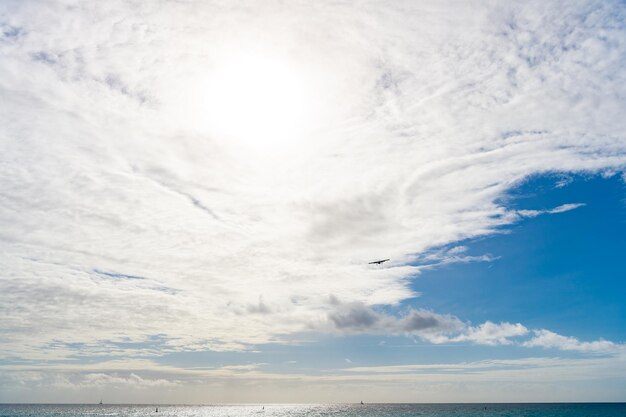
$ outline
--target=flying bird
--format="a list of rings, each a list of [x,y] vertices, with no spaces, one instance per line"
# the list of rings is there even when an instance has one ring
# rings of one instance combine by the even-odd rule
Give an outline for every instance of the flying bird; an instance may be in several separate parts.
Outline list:
[[[389,261],[389,259],[382,259],[384,260],[379,260],[370,262],[367,264],[377,264],[379,265],[387,261]]]

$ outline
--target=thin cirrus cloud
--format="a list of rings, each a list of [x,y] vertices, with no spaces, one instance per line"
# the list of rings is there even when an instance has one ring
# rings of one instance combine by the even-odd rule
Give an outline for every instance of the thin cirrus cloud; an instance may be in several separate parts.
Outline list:
[[[515,214],[521,217],[534,217],[538,216],[542,214],[555,214],[562,213],[576,209],[580,207],[584,207],[586,205],[583,203],[568,203],[555,207],[551,209],[543,210],[518,210]]]
[[[532,174],[550,172],[620,172],[626,163],[623,58],[625,36],[620,2],[464,4],[440,2],[353,5],[334,2],[226,6],[218,2],[163,2],[153,5],[112,1],[73,7],[71,2],[4,2],[0,7],[0,95],[0,268],[0,306],[5,311],[0,352],[6,357],[36,360],[115,352],[114,343],[144,343],[158,337],[162,351],[241,351],[268,342],[284,343],[301,332],[413,334],[427,340],[502,345],[529,335],[523,324],[486,322],[475,327],[452,315],[420,309],[383,313],[374,306],[396,306],[417,294],[407,283],[424,267],[413,263],[422,256],[436,262],[489,261],[462,257],[464,250],[428,257],[429,251],[470,238],[488,235],[525,217],[575,210],[584,203],[570,203],[551,209],[510,210],[500,201],[505,192]],[[306,115],[273,140],[277,128],[258,124],[259,131],[211,126],[211,78],[234,53],[265,57],[281,68],[295,69]],[[586,348],[542,330],[525,344],[529,347]],[[392,268],[371,268],[369,260],[392,257]],[[298,103],[271,101],[276,113]],[[230,114],[235,122],[246,123],[245,114]],[[248,83],[260,74],[242,73]]]

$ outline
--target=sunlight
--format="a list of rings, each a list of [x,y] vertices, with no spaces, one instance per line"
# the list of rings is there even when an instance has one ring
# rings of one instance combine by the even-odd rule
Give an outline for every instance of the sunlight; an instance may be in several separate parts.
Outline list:
[[[305,76],[305,72],[286,60],[260,54],[245,54],[245,55],[226,57],[208,76],[197,93],[201,102],[196,104],[193,111],[203,127],[213,134],[247,147],[258,148],[275,148],[290,145],[311,126],[313,109],[313,94],[311,94],[311,81]]]

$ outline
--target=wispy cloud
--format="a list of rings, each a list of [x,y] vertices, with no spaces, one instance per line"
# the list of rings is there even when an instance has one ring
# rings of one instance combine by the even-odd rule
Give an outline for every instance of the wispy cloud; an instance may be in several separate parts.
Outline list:
[[[555,207],[551,209],[541,210],[518,210],[513,213],[516,215],[522,217],[528,217],[532,218],[544,214],[557,214],[567,212],[587,205],[583,203],[568,203]]]

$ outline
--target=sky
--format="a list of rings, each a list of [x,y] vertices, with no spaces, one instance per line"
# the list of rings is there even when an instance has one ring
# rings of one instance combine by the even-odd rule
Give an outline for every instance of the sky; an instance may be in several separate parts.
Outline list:
[[[1,0],[0,9],[0,402],[138,403],[626,401],[626,117],[626,10],[622,1],[241,1],[143,1]]]

